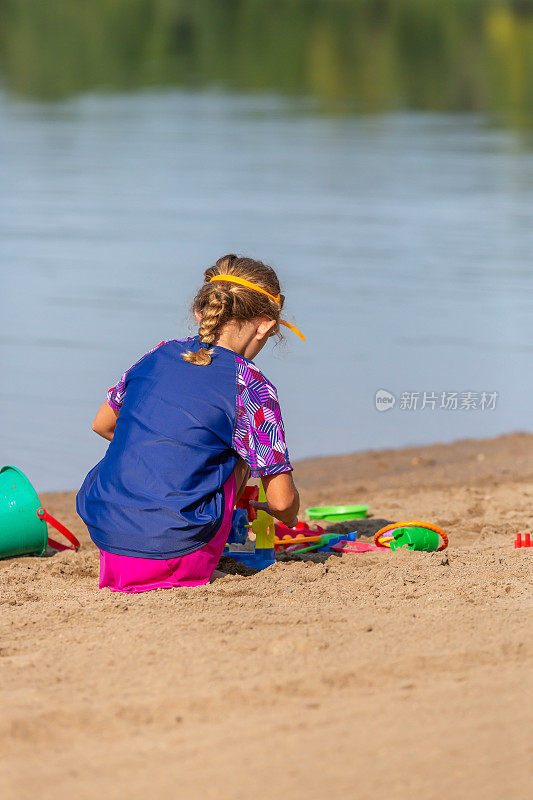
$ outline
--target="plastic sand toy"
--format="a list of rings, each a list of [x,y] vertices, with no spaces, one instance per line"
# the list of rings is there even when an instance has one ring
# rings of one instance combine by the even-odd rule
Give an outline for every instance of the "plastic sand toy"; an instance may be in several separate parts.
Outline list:
[[[281,547],[285,548],[294,545],[301,545],[309,543],[320,543],[321,539],[321,535],[308,536],[301,534],[295,534],[293,535],[287,535],[280,537],[275,537],[274,541],[275,549],[277,550]]]
[[[282,523],[275,523],[275,532],[278,537],[282,537],[288,535],[293,536],[299,534],[315,536],[323,535],[325,532],[323,528],[318,525],[314,528],[312,528],[306,523],[299,521],[295,527],[290,528]]]
[[[235,508],[232,517],[232,526],[227,541],[228,544],[245,544],[248,538],[249,528],[250,526],[246,509],[242,508]]]
[[[531,535],[528,531],[524,534],[524,539],[522,540],[522,533],[517,533],[514,545],[515,549],[522,548],[529,548],[533,546],[533,544],[531,541]]]
[[[248,515],[248,520],[252,519],[252,529],[255,535],[255,549],[251,551],[230,551],[225,549],[223,555],[228,556],[252,568],[259,570],[265,569],[276,562],[274,546],[275,534],[273,517],[264,511],[255,509],[249,505],[249,501],[257,499],[261,502],[267,501],[263,486],[246,487],[245,491],[250,490],[244,499],[244,492],[241,501]]]
[[[389,547],[393,551],[403,548],[413,551],[423,551],[427,552],[444,550],[448,545],[448,538],[445,532],[437,526],[421,521],[408,521],[388,525],[376,532],[374,536],[374,545]],[[440,545],[439,536],[443,539]]]
[[[323,506],[307,508],[306,512],[311,519],[322,519],[328,521],[341,521],[353,519],[366,518],[369,507],[366,505],[344,505],[340,506]]]
[[[49,514],[43,507],[33,486],[25,474],[15,466],[7,465],[0,470],[0,559],[31,554],[42,556],[48,545],[58,550],[72,549],[78,551],[80,544],[76,537],[64,526]],[[60,543],[48,537],[47,521],[70,542],[72,546]]]
[[[296,526],[291,529],[282,523],[276,523],[275,528],[276,537],[275,538],[275,548],[278,552],[280,547],[287,548],[297,547],[306,544],[313,544],[320,547],[321,538],[325,533],[324,529],[317,525],[316,528],[312,528],[306,523],[302,522],[298,522]]]
[[[288,553],[298,555],[310,552],[326,552],[331,549],[336,545],[342,542],[347,542],[354,543],[357,536],[357,531],[349,533],[337,534],[324,534],[320,536],[320,541],[305,547],[301,548],[297,545],[290,546],[287,550]]]
[[[244,509],[248,516],[248,520],[251,522],[257,518],[257,510],[250,505],[250,501],[258,501],[259,497],[259,485],[251,485],[245,487],[240,498],[236,504],[236,509]]]
[[[362,542],[342,541],[331,546],[332,551],[340,553],[348,553],[355,554],[373,551],[390,552],[390,549],[384,546],[377,546],[373,544]]]

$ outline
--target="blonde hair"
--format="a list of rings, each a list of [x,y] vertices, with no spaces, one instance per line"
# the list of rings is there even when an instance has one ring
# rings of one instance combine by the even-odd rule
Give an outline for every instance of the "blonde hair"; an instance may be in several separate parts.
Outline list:
[[[230,320],[242,322],[263,316],[276,320],[274,333],[281,337],[279,330],[279,320],[285,297],[280,292],[279,281],[274,269],[260,261],[245,257],[238,257],[234,253],[222,257],[204,273],[204,282],[196,294],[191,309],[200,314],[199,338],[202,343],[213,344],[222,327]],[[253,282],[274,296],[280,295],[279,304],[262,293],[247,287],[228,282],[209,282],[215,275],[232,275]],[[185,361],[201,366],[211,364],[213,350],[202,347],[197,352],[187,351],[181,355]]]

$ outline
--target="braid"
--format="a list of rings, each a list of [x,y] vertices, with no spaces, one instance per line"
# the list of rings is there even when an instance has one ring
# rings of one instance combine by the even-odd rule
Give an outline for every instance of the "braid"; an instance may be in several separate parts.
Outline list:
[[[224,314],[225,306],[227,307],[228,303],[223,301],[226,299],[220,290],[214,288],[210,294],[207,306],[204,308],[199,330],[199,337],[202,342],[212,343],[215,337],[215,334],[221,323],[221,319]]]
[[[199,340],[208,344],[212,344],[218,331],[231,316],[231,309],[233,304],[231,295],[222,291],[217,287],[213,287],[210,292],[206,305],[202,311],[202,317],[199,330]],[[212,356],[213,350],[202,347],[196,352],[188,351],[181,356],[188,362],[204,366],[210,364]]]

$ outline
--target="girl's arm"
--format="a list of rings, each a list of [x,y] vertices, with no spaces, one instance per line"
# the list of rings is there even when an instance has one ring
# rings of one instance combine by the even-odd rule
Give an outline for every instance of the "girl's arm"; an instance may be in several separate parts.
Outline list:
[[[113,437],[119,411],[112,408],[106,400],[99,409],[92,424],[92,430],[107,440],[111,441]]]
[[[294,527],[298,521],[297,515],[300,507],[300,500],[299,495],[293,480],[291,471],[273,475],[266,475],[261,478],[267,499],[266,503],[251,500],[250,504],[257,509],[265,511],[282,522],[289,527]]]

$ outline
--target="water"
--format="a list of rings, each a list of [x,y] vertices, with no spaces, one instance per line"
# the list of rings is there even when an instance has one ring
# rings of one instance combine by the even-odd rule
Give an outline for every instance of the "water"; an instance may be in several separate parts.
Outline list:
[[[362,116],[320,116],[277,94],[240,95],[218,91],[173,90],[106,95],[94,94],[54,103],[29,102],[0,94],[0,461],[22,467],[40,490],[77,488],[86,472],[104,454],[106,445],[89,427],[107,389],[139,356],[159,341],[188,334],[188,307],[205,268],[222,254],[234,251],[260,257],[278,268],[287,300],[287,317],[306,333],[307,344],[287,332],[287,347],[264,350],[256,362],[278,387],[291,458],[493,435],[512,430],[531,430],[532,350],[533,156],[513,131],[493,128],[483,114],[394,113]],[[412,410],[400,408],[400,393],[436,392],[498,392],[496,409]],[[383,388],[397,395],[396,407],[383,414],[375,409],[374,394]]]

